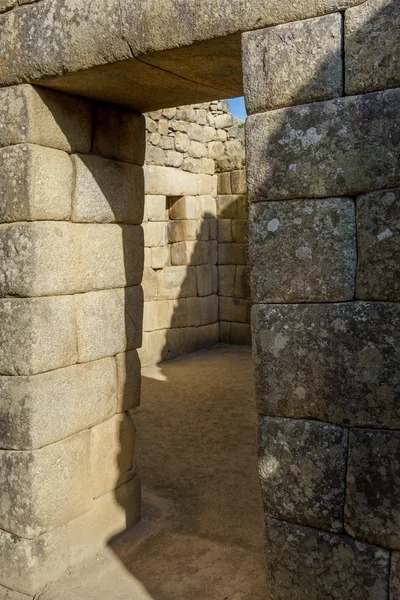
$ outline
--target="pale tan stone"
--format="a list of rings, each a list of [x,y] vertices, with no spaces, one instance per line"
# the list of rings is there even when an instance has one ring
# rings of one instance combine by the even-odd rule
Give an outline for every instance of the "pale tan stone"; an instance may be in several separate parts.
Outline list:
[[[168,121],[165,119],[160,119],[158,123],[158,130],[161,135],[167,135],[168,133]]]
[[[170,327],[175,328],[186,327],[188,324],[188,307],[187,300],[189,299],[184,298],[180,298],[173,301],[174,305],[172,317],[170,323]]]
[[[133,464],[133,455],[135,440],[135,427],[128,413],[122,413],[114,416],[110,419],[92,428],[90,432],[91,446],[90,454],[91,470],[93,485],[93,497],[97,498],[102,495],[113,490],[134,477],[135,471]]]
[[[201,297],[201,325],[207,325],[212,324],[218,322],[218,295],[212,295],[211,296]]]
[[[143,330],[147,332],[159,329],[167,329],[171,326],[175,305],[174,300],[159,300],[152,302],[148,302],[144,304]]]
[[[72,167],[69,155],[58,150],[47,148],[32,144],[21,144],[0,149],[0,222],[47,220],[61,220],[68,219],[71,211],[72,175]]]
[[[201,208],[201,214],[200,212],[201,217],[207,219],[211,219],[216,218],[216,202],[215,198],[210,195],[199,196],[198,202],[199,200]]]
[[[168,223],[168,238],[170,243],[185,241],[192,241],[198,239],[199,231],[202,225],[198,220],[173,220]]]
[[[7,87],[0,90],[0,147],[23,143],[30,143],[70,152],[79,152],[86,153],[90,151],[92,128],[92,106],[90,102],[48,90],[26,84],[13,87]]]
[[[167,221],[168,217],[167,198],[163,195],[147,195],[145,199],[147,206],[147,213],[149,221]]]
[[[193,297],[197,294],[196,271],[196,267],[180,266],[170,266],[158,272],[158,299],[174,299],[180,297]]]
[[[151,248],[146,248],[145,246],[144,251],[144,268],[145,270],[151,268]]]
[[[208,243],[201,241],[187,241],[185,242],[179,242],[171,245],[171,261],[172,265],[200,265],[208,263]]]
[[[2,514],[0,518],[0,528],[25,538],[33,538],[62,525],[90,509],[92,505],[93,492],[90,471],[90,431],[85,431],[40,449],[23,452],[0,450],[0,478],[1,482],[0,491]]]
[[[185,133],[177,131],[175,138],[175,146],[176,150],[183,153],[188,151],[190,147],[190,137]]]
[[[171,264],[170,255],[170,249],[168,245],[166,246],[155,247],[151,248],[151,265],[152,269],[161,269]]]
[[[146,361],[142,362],[142,366],[147,366],[156,364],[160,362],[174,358],[180,355],[180,332],[186,329],[169,329],[167,330],[158,330],[147,333],[147,352]]]
[[[111,417],[117,410],[117,373],[114,360],[110,358],[79,365],[75,365],[41,374],[27,377],[0,377],[0,437],[2,448],[21,450],[35,449],[55,442],[90,427]]]
[[[113,356],[122,352],[140,347],[142,334],[143,304],[143,292],[141,287],[127,287],[129,288],[98,291],[79,295],[75,297],[77,337],[78,358],[79,362],[86,362],[109,356]]]
[[[231,193],[237,195],[243,195],[247,194],[246,170],[238,170],[230,172],[231,184],[231,192],[226,193]]]
[[[238,196],[234,195],[220,195],[216,197],[217,212],[217,216],[221,218],[233,219],[238,217]]]
[[[75,171],[75,184],[73,198],[72,220],[76,222],[109,223],[116,222],[134,224],[140,224],[143,218],[144,196],[144,180],[143,169],[139,166],[94,156],[80,155],[72,155],[72,160]]]
[[[4,375],[30,375],[74,364],[77,360],[75,323],[74,312],[74,298],[70,296],[26,299],[10,298],[0,299],[0,373]]]
[[[144,234],[144,242],[146,247],[150,247],[165,246],[168,242],[167,222],[152,222],[148,221],[142,225]]]
[[[91,511],[68,523],[67,528],[69,551],[69,564],[73,565],[81,563],[103,549],[109,546],[110,541],[135,524],[140,518],[141,497],[140,480],[136,475],[134,478],[116,489],[95,499]]]
[[[97,155],[113,159],[138,165],[143,165],[145,156],[145,120],[143,116],[121,107],[99,106],[96,110],[96,124],[95,128],[92,152]]]
[[[231,181],[231,177],[230,173],[219,173],[218,176],[218,181],[217,190],[219,195],[228,195],[232,194]]]
[[[134,350],[116,355],[117,375],[117,412],[121,413],[136,407],[140,404],[141,384],[141,368],[140,361],[137,350]]]
[[[163,166],[166,162],[166,154],[162,148],[158,147],[153,147],[149,146],[151,147],[147,147],[146,154],[146,163],[150,165],[154,165]]]
[[[190,195],[211,194],[211,179],[210,175],[193,174],[177,169],[170,167],[150,166],[145,167],[145,190],[146,194],[157,195],[163,195],[176,197],[185,195]]]
[[[201,205],[198,198],[194,196],[179,196],[170,198],[169,218],[175,220],[175,219],[184,220],[195,220],[200,218],[201,210]]]
[[[146,302],[154,300],[156,298],[157,294],[158,281],[157,274],[153,269],[149,268],[145,268],[142,281],[142,285],[144,296],[144,301]],[[150,261],[150,267],[151,265],[151,259]]]

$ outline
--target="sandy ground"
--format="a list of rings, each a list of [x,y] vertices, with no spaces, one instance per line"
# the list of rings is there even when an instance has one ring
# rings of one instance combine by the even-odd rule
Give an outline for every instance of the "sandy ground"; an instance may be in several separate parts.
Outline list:
[[[257,472],[256,419],[253,385],[251,352],[250,348],[222,346],[184,357],[143,371],[142,406],[136,411],[137,441],[136,451],[137,469],[143,484],[143,517],[141,522],[88,563],[70,571],[67,576],[40,595],[40,600],[264,600],[266,596],[264,566],[263,516]]]

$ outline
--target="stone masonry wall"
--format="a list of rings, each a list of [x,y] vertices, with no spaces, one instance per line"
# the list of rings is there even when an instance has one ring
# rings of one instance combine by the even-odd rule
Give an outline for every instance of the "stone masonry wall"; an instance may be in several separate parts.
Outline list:
[[[146,157],[148,187],[146,191],[144,220],[145,268],[143,283],[145,297],[143,346],[140,351],[141,363],[145,366],[209,346],[219,342],[250,343],[247,232],[248,226],[247,196],[244,166],[244,147],[238,120],[231,115],[227,101],[213,102],[156,111],[146,115],[147,142]]]
[[[255,378],[259,415],[259,462],[266,518],[269,600],[336,598],[340,600],[395,600],[400,598],[400,403],[399,367],[400,327],[400,139],[399,2],[386,0],[368,0],[364,4],[335,14],[243,34],[244,82],[249,117],[246,126],[247,164],[250,201],[250,248],[253,301],[252,316],[255,359]]]

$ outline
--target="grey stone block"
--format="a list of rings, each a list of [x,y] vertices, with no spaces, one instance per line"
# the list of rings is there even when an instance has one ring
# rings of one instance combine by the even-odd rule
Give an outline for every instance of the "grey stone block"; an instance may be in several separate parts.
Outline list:
[[[392,552],[391,557],[390,579],[389,590],[389,600],[400,600],[400,552]]]
[[[329,531],[338,532],[342,531],[347,455],[348,436],[346,429],[329,424],[303,420],[259,417],[259,465],[265,512],[270,517],[310,526]]]
[[[255,305],[252,310],[253,337],[255,352],[255,378],[259,411],[264,415],[314,419],[349,426],[400,428],[399,379],[398,361],[400,304],[354,302],[350,303],[299,305]]]
[[[267,583],[268,587],[267,598],[272,600],[320,600],[333,597],[337,600],[387,600],[390,555],[388,551],[375,546],[363,544],[347,536],[327,533],[308,527],[283,522],[267,518]]]
[[[246,154],[249,195],[252,201],[355,195],[374,189],[400,186],[400,89],[314,103],[250,116],[246,123]]]
[[[357,222],[358,262],[356,292],[356,297],[367,300],[400,301],[400,188],[375,192],[357,198]]]
[[[255,302],[316,302],[352,300],[354,296],[355,275],[357,260],[355,209],[354,201],[350,199],[332,199],[318,200],[297,200],[282,202],[272,202],[252,203],[250,210],[251,235],[250,248],[250,258],[252,266],[252,293]]]
[[[383,431],[359,429],[351,429],[349,439],[349,451],[345,513],[345,528],[355,538],[385,547],[400,550],[400,431]]]
[[[322,17],[280,25],[261,30],[244,33],[242,37],[243,51],[243,75],[247,112],[251,114],[278,108],[334,98],[342,95],[343,88],[342,57],[342,16],[337,13]]]

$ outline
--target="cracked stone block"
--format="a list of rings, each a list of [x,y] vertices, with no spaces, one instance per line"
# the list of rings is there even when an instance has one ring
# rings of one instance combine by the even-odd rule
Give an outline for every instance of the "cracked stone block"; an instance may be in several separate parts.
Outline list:
[[[358,429],[351,429],[349,439],[349,454],[347,480],[345,514],[345,528],[350,534],[358,539],[385,547],[400,550],[400,431],[385,431]]]
[[[301,302],[319,302],[352,300],[354,296],[355,274],[357,259],[355,205],[353,200],[348,198],[331,198],[320,200],[297,200],[282,202],[271,202],[253,203],[250,208],[251,237],[250,244],[250,253],[253,300],[260,303]]]
[[[358,264],[356,290],[356,298],[368,300],[376,300],[396,302],[400,301],[400,188],[370,193],[357,198],[357,229],[358,251]]]
[[[24,143],[29,143],[70,152],[90,153],[92,130],[92,104],[88,101],[30,85],[24,84],[16,86],[1,88],[0,93],[0,147]]]
[[[75,317],[74,312],[74,298],[69,295],[59,297],[33,298],[5,298],[0,300],[0,371],[0,375],[31,375],[71,365],[77,362]]]
[[[255,305],[252,310],[253,339],[255,352],[255,377],[258,407],[262,415],[312,419],[349,426],[393,428],[400,428],[399,377],[398,353],[400,324],[400,304],[389,303],[353,302],[349,303],[321,304]]]
[[[387,592],[389,573],[390,552],[378,547],[361,543],[348,536],[328,533],[312,528],[267,518],[266,524],[266,544],[268,599],[279,600],[305,600],[320,600],[324,598],[335,598],[335,600],[387,600]]]
[[[246,157],[249,194],[252,201],[346,196],[359,194],[374,189],[383,189],[400,185],[400,151],[399,134],[400,112],[400,88],[369,94],[342,98],[287,108],[250,116],[246,122]]]
[[[398,3],[394,0],[369,0],[356,8],[351,8],[345,12],[345,58],[346,80],[346,94],[350,95],[388,88],[400,87],[400,45],[398,33],[400,26],[400,14]]]
[[[71,366],[32,376],[0,376],[0,444],[2,448],[20,450],[35,449],[55,442],[92,426],[109,418],[115,413],[117,405],[117,395],[116,368],[114,359],[110,358],[89,363]],[[85,402],[81,402],[84,395]]]
[[[87,362],[139,348],[142,340],[143,302],[143,292],[140,286],[122,289],[104,290],[82,294],[75,296],[78,358],[79,362]]]
[[[93,496],[90,468],[90,431],[84,431],[63,440],[36,450],[22,452],[1,450],[0,455],[1,468],[0,473],[0,501],[3,509],[0,518],[0,528],[21,537],[32,539],[46,532],[57,528],[87,511],[91,509]]]
[[[132,163],[140,166],[144,164],[146,147],[145,126],[145,120],[144,116],[123,108],[103,105],[97,107],[96,112],[96,121],[92,152],[96,155],[128,163]]]
[[[346,472],[348,436],[345,428],[320,422],[291,419],[259,417],[259,467],[265,512],[269,517],[310,526],[329,531],[340,532],[342,528]]]
[[[261,30],[247,32],[242,35],[244,82],[247,112],[251,114],[288,106],[334,98],[342,95],[343,88],[342,57],[342,16],[338,13],[322,17],[280,25]]]
[[[144,205],[144,178],[143,169],[139,166],[94,156],[72,155],[72,160],[74,165],[76,177],[73,199],[72,220],[76,222],[120,223],[139,224],[143,221]]]
[[[48,220],[63,220],[68,219],[71,211],[72,178],[73,173],[71,161],[69,155],[65,152],[32,144],[20,144],[0,149],[0,222]]]

